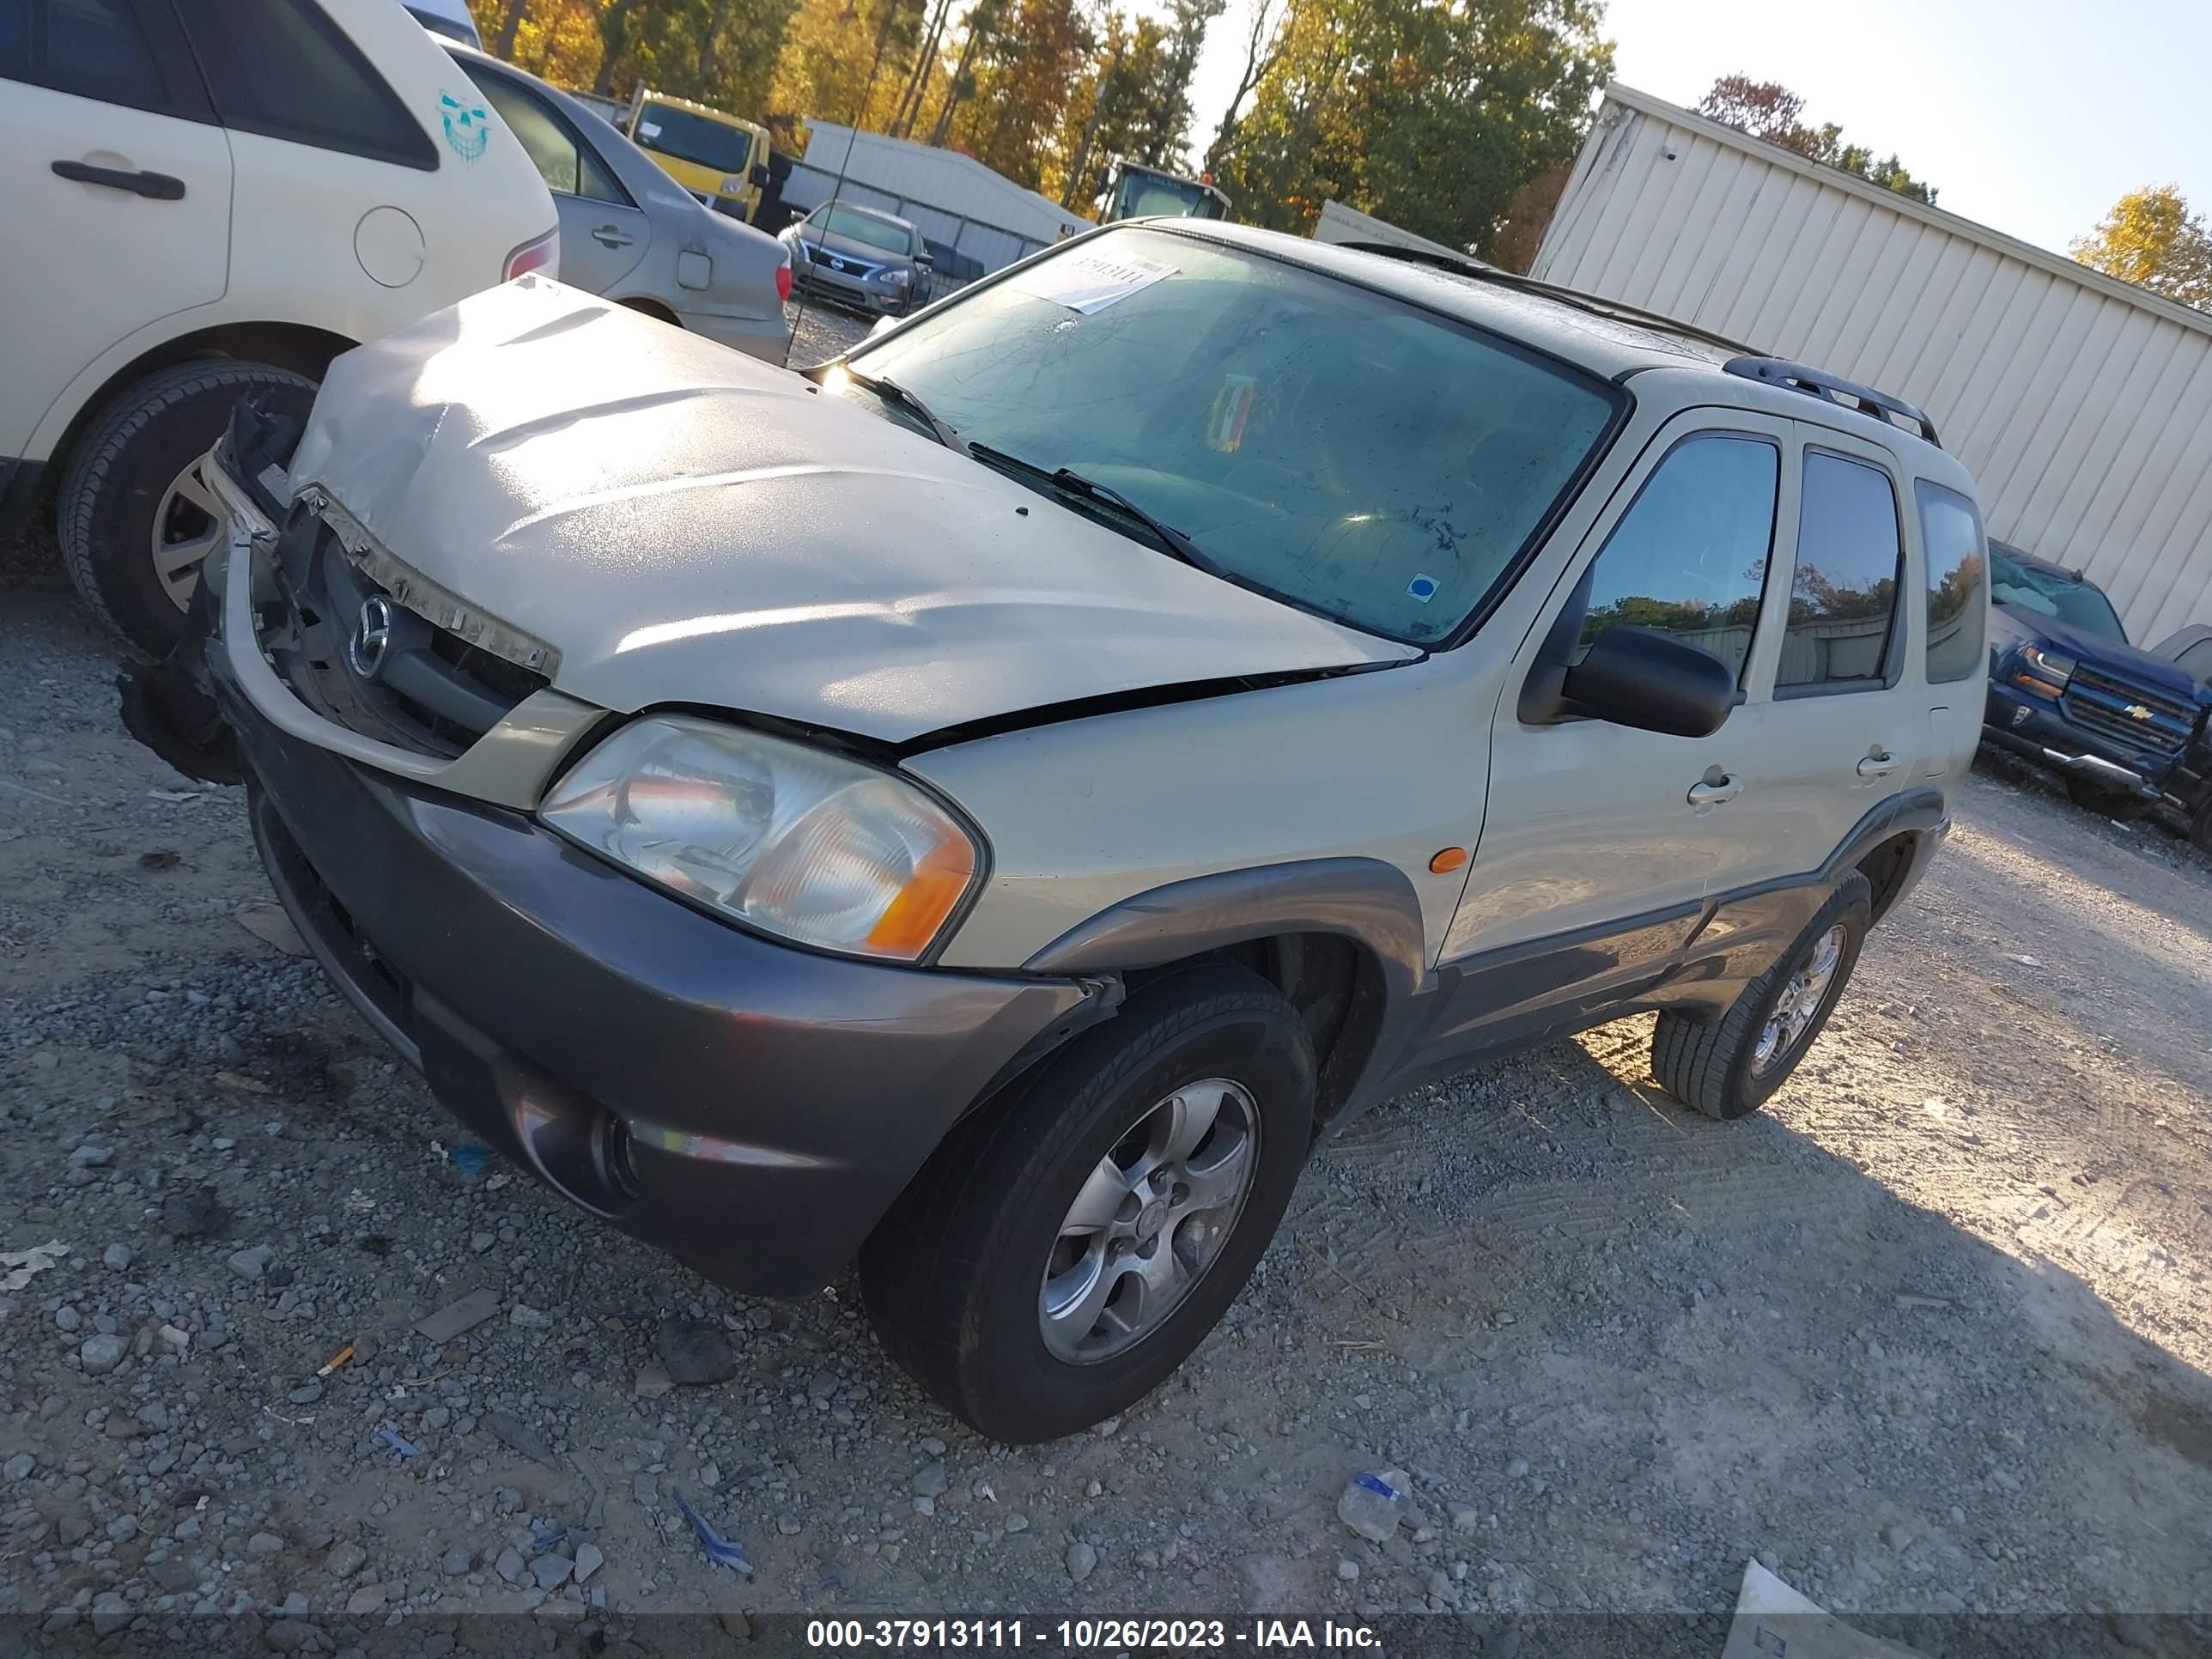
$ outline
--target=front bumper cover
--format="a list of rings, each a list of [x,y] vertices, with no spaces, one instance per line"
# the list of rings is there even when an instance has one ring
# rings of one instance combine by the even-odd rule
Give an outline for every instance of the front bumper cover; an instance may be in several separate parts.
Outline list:
[[[254,547],[241,527],[222,575],[222,604],[204,653],[210,682],[246,763],[256,842],[278,896],[339,988],[472,1132],[592,1214],[744,1291],[792,1296],[819,1287],[842,1267],[957,1120],[1002,1082],[1112,1007],[1109,981],[915,969],[826,956],[775,942],[697,911],[569,845],[519,807],[452,793],[453,769],[412,775],[378,751],[338,752],[252,641]]]
[[[2132,755],[2119,747],[2087,735],[2044,700],[2024,695],[1993,679],[1989,687],[1984,734],[2001,747],[2062,772],[2093,781],[2114,791],[2155,801],[2164,797],[2163,782],[2172,764],[2172,758]]]

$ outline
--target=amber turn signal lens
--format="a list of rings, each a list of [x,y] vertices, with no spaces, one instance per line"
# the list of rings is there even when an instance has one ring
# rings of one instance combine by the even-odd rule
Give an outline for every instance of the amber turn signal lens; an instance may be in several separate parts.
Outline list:
[[[1439,850],[1429,861],[1428,868],[1434,873],[1447,873],[1459,870],[1467,863],[1468,856],[1467,850],[1462,847],[1453,846]]]

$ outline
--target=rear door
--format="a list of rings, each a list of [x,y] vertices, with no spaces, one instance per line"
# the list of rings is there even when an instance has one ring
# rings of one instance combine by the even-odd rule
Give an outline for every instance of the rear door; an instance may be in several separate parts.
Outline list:
[[[1730,829],[1750,849],[1736,875],[1754,881],[1817,871],[1863,818],[1929,769],[1932,726],[1924,671],[1918,658],[1925,636],[1916,605],[1920,588],[1905,530],[1910,497],[1891,454],[1881,447],[1823,427],[1800,423],[1799,503],[1795,534],[1776,571],[1789,585],[1771,675],[1746,724],[1759,758],[1730,811]]]
[[[100,355],[147,324],[222,299],[228,278],[231,156],[200,78],[164,0],[0,0],[0,152],[9,159],[0,169],[0,458],[20,456],[54,397]]]
[[[652,224],[571,123],[533,89],[510,77],[466,62],[461,65],[504,120],[538,169],[553,198],[560,224],[562,281],[595,294],[608,294],[615,289],[641,260],[652,238]]]

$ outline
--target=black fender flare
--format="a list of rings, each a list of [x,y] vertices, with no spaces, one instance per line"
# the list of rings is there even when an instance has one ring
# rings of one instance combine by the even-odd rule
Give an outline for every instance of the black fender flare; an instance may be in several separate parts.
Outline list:
[[[1379,964],[1391,1001],[1412,996],[1425,984],[1428,970],[1425,929],[1418,896],[1404,872],[1377,859],[1346,856],[1284,862],[1210,874],[1164,884],[1117,902],[1045,945],[1022,965],[1030,973],[1064,975],[1156,967],[1255,939],[1291,933],[1325,933],[1343,936],[1366,948]]]

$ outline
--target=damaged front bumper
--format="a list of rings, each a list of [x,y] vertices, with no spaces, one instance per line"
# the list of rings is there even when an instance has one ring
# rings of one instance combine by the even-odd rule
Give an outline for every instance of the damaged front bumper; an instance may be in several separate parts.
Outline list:
[[[281,528],[235,476],[212,459],[207,473],[232,527],[202,638],[208,680],[244,759],[256,845],[285,908],[337,987],[470,1129],[584,1209],[743,1291],[801,1294],[834,1277],[960,1116],[1024,1065],[1104,1012],[1103,988],[1079,981],[913,969],[824,955],[774,942],[702,914],[595,860],[538,824],[529,811],[560,761],[605,714],[543,690],[457,757],[427,757],[348,731],[301,699],[264,652],[263,617],[279,612],[270,568],[302,509]]]

